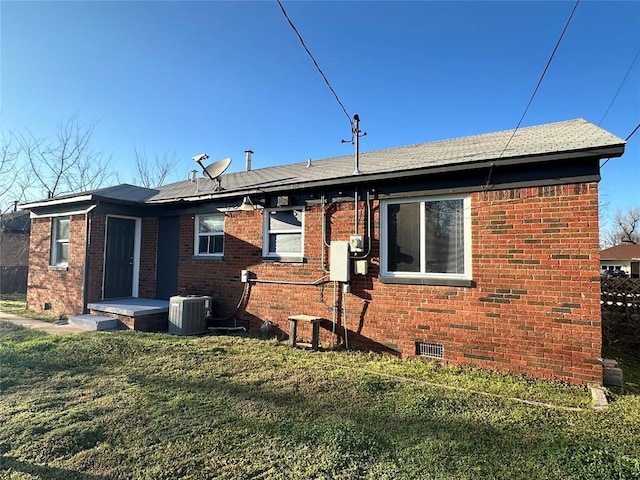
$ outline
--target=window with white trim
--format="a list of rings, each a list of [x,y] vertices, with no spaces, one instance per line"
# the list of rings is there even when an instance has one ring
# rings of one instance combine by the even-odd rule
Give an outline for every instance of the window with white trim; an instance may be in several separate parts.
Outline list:
[[[382,201],[381,206],[381,277],[450,279],[471,280],[471,235],[470,196],[459,197],[428,197]]]
[[[264,209],[264,229],[263,256],[278,259],[288,259],[299,258],[303,256],[304,207],[294,207],[290,208]]]
[[[51,266],[66,266],[68,262],[69,234],[70,230],[70,217],[58,217],[53,219],[52,226]]]
[[[203,256],[222,257],[224,245],[224,214],[208,214],[204,215],[196,215],[195,220],[195,239],[194,246],[195,248],[194,255],[199,256]]]

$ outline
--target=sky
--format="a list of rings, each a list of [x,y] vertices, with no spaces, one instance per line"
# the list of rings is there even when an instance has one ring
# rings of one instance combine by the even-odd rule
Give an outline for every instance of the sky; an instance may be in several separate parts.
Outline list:
[[[0,1],[0,130],[4,134],[29,130],[39,137],[53,137],[59,123],[76,115],[81,126],[97,122],[92,139],[93,148],[109,157],[123,182],[133,183],[134,148],[152,155],[174,154],[178,162],[173,181],[183,180],[195,166],[190,157],[207,152],[211,161],[232,157],[230,172],[244,170],[244,150],[253,149],[253,169],[353,153],[351,136],[349,118],[358,113],[365,136],[359,141],[362,152],[516,128],[575,4],[571,1],[432,2],[368,1],[286,1],[282,3],[349,115],[339,106],[275,1],[196,2],[138,1],[31,2]],[[581,1],[521,126],[583,118],[625,139],[640,122],[640,1]],[[602,169],[600,189],[609,214],[640,205],[640,131],[630,138],[624,157],[610,160]]]

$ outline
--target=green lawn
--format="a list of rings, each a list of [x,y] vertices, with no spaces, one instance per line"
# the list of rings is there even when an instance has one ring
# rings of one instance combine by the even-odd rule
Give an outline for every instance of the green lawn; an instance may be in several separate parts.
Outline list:
[[[587,389],[468,369],[438,367],[431,363],[390,359],[357,352],[315,352],[292,349],[274,339],[245,336],[176,337],[128,332],[52,336],[0,323],[0,478],[7,479],[321,479],[595,479],[640,478],[640,396],[628,391],[613,393],[613,401],[605,411],[592,410]]]
[[[29,318],[37,319],[50,322],[66,319],[66,315],[54,315],[35,311],[27,308],[26,294],[15,293],[13,294],[0,294],[0,311]]]

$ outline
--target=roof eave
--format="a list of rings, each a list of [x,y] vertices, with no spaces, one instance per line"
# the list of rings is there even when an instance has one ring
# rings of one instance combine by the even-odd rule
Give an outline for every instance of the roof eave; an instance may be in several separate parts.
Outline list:
[[[19,210],[29,210],[35,208],[51,206],[84,202],[93,200],[95,196],[91,194],[83,195],[62,198],[60,199],[50,199],[17,205]]]
[[[444,165],[423,167],[414,169],[376,173],[364,173],[326,179],[306,181],[295,183],[284,183],[270,187],[235,189],[236,190],[212,192],[202,195],[172,198],[146,202],[150,204],[159,204],[186,201],[192,202],[205,200],[230,198],[248,195],[276,193],[293,189],[300,190],[328,187],[337,187],[347,185],[359,185],[367,183],[412,177],[475,170],[486,168],[519,164],[534,163],[583,158],[612,158],[619,157],[624,153],[625,143],[610,146],[543,154],[482,160],[478,161]]]

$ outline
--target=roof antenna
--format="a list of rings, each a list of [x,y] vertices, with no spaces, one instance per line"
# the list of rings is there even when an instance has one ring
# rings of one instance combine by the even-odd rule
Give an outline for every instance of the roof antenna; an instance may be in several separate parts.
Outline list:
[[[360,120],[358,114],[355,114],[353,118],[352,127],[352,136],[351,143],[355,145],[355,168],[352,174],[355,175],[359,175],[362,173],[359,168],[359,138],[368,134],[361,131],[359,127]],[[347,140],[342,140],[342,143],[346,143],[350,141]]]

